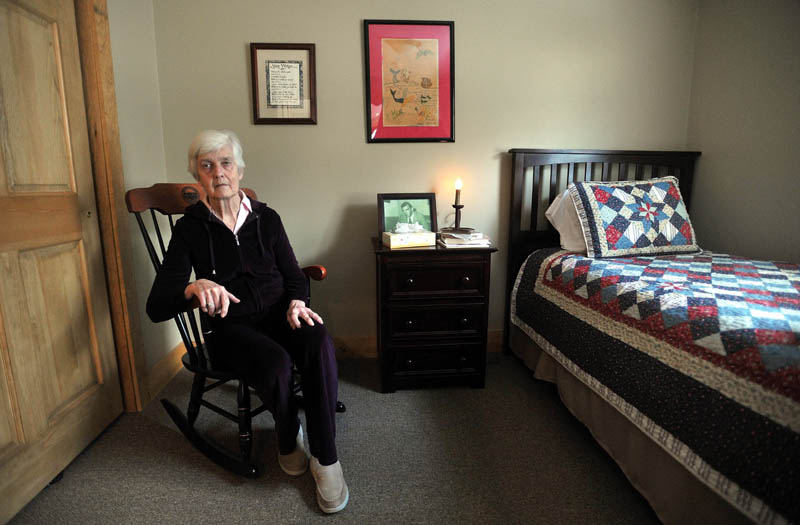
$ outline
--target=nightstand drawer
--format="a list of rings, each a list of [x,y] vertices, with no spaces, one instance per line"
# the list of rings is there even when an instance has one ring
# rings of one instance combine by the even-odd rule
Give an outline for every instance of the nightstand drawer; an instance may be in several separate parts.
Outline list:
[[[471,295],[479,296],[485,294],[484,269],[483,264],[465,263],[456,263],[452,264],[442,263],[429,263],[425,265],[395,264],[389,263],[387,267],[386,299],[391,299],[405,297],[421,297],[441,295],[454,295],[458,296]]]
[[[481,369],[478,362],[479,357],[483,355],[481,343],[473,344],[442,345],[432,346],[419,346],[411,348],[395,348],[393,352],[394,358],[394,372],[398,374],[431,373],[445,371],[469,373]]]
[[[386,309],[387,324],[389,331],[388,335],[391,339],[437,336],[476,336],[481,334],[484,326],[484,313],[485,305],[481,303],[467,304],[391,306]]]

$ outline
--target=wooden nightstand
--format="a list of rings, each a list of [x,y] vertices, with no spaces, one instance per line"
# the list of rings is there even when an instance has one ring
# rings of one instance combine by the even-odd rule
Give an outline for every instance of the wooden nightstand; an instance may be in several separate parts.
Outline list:
[[[373,239],[376,258],[378,351],[383,392],[392,392],[399,388],[464,381],[474,387],[482,388],[485,383],[486,350],[490,278],[490,258],[497,248],[467,248],[451,249],[432,247],[389,250]]]

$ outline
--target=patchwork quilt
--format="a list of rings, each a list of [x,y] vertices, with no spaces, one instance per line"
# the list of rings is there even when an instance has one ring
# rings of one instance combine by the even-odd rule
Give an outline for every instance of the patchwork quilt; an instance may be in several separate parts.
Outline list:
[[[599,259],[556,250],[540,250],[529,257],[519,274],[512,299],[512,322],[533,338],[536,343],[656,441],[701,480],[751,518],[762,523],[800,522],[800,265],[752,260],[715,253]]]

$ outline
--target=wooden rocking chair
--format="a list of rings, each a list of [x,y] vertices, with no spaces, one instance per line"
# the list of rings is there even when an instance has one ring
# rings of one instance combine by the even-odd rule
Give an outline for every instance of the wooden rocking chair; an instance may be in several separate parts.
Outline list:
[[[251,409],[251,388],[244,376],[233,371],[214,369],[203,335],[206,315],[195,306],[189,310],[181,313],[174,318],[186,350],[182,360],[184,367],[194,374],[189,403],[185,416],[176,405],[165,398],[160,401],[173,421],[195,448],[222,467],[238,474],[249,477],[257,477],[259,473],[258,465],[251,460],[252,440],[251,419],[267,409],[263,404]],[[158,183],[148,188],[129,189],[125,197],[128,211],[134,213],[151,260],[156,271],[160,268],[166,249],[161,226],[157,218],[156,211],[167,217],[171,232],[174,225],[174,216],[182,215],[186,207],[203,198],[205,192],[199,184]],[[237,423],[239,432],[239,453],[231,452],[206,435],[199,433],[194,426],[201,407],[205,407]],[[205,393],[231,381],[237,381],[237,415],[202,398]],[[319,281],[326,277],[327,273],[325,266],[314,265],[301,268],[307,278]],[[292,392],[301,407],[300,382],[296,373]],[[148,211],[152,222],[149,229],[142,216]],[[250,198],[255,199],[256,195],[251,189],[241,188]],[[345,412],[345,406],[337,401],[336,412]],[[309,281],[309,297],[306,303],[310,305],[310,285]]]

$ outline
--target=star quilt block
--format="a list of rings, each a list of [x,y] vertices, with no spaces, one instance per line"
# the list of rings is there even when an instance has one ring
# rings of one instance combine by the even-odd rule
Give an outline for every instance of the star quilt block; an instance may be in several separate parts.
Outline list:
[[[580,182],[570,186],[569,192],[580,219],[589,257],[601,257],[691,253],[699,251],[692,226],[675,177],[670,176],[643,181],[601,182]]]

